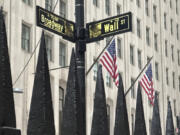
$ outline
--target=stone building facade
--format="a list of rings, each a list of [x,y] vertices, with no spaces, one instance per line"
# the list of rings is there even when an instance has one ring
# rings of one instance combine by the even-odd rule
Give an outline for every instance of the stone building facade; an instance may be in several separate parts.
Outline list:
[[[118,69],[122,76],[125,89],[125,92],[136,78],[148,60],[153,55],[152,64],[154,88],[159,94],[160,111],[162,134],[165,134],[167,107],[167,100],[170,100],[172,108],[174,124],[176,128],[176,116],[180,116],[180,110],[179,106],[180,100],[180,42],[180,1],[176,0],[92,0],[85,0],[85,21],[86,23],[102,19],[131,11],[132,13],[132,22],[133,28],[132,32],[118,35],[115,36],[116,42],[116,49],[118,61]],[[27,125],[31,99],[35,70],[37,61],[40,38],[42,29],[36,26],[36,5],[43,7],[71,21],[75,21],[75,0],[1,0],[0,3],[3,7],[5,17],[12,73],[17,121],[17,128],[22,129],[22,135],[26,135]],[[75,45],[65,40],[61,37],[45,30],[47,50],[49,62],[49,69],[67,66],[69,65],[71,50]],[[60,126],[61,122],[63,101],[65,93],[68,71],[68,67],[55,70],[51,70],[50,72],[52,92],[56,131],[56,135],[60,135],[61,131]],[[114,125],[117,89],[110,76],[104,68],[103,70],[104,82],[106,93],[108,114],[110,126],[110,134],[113,135]],[[86,93],[87,135],[90,135],[91,124],[93,111],[93,102],[95,90],[95,86],[97,75],[97,67],[99,63],[96,63],[91,72],[87,75],[86,82]],[[85,65],[87,70],[95,60],[110,38],[105,39],[94,43],[87,44],[86,59]],[[128,111],[130,130],[131,134],[134,129],[136,96],[138,81],[135,85],[126,97]],[[145,118],[147,131],[149,135],[150,125],[152,117],[152,108],[144,91],[142,92],[143,98]],[[24,67],[26,67],[21,76],[19,76]],[[34,51],[37,45],[37,48],[35,52]],[[32,57],[30,61],[29,60],[32,54]]]

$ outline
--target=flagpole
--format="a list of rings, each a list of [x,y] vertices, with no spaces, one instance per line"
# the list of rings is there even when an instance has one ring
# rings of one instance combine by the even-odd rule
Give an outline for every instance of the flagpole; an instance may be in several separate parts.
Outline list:
[[[49,69],[49,71],[57,70],[58,69],[69,68],[71,66],[62,66],[60,67]]]
[[[111,39],[106,45],[99,55],[95,60],[94,62],[90,67],[86,73],[86,77],[87,76],[95,64],[98,60],[102,54],[112,41],[114,37],[114,35]]]
[[[101,52],[94,62],[91,66],[86,73],[86,77],[87,76],[89,72],[90,72],[92,68],[98,60],[104,51],[109,45],[113,39],[114,37],[114,35],[111,39]],[[49,71],[60,69],[65,68],[69,68],[69,66],[63,66],[65,67],[61,67],[49,69]],[[33,74],[35,74],[34,72]]]
[[[127,95],[136,82],[141,75],[144,71],[147,66],[148,66],[151,61],[153,57],[153,55],[150,59],[141,71],[135,80],[131,85],[125,94],[125,97]]]
[[[108,47],[114,37],[114,35],[111,39],[101,52],[94,62],[91,66],[86,73],[86,77],[94,65],[98,60],[99,58],[107,47]],[[60,69],[65,68],[69,68],[69,66],[63,66],[65,67],[60,67],[49,69],[49,71]],[[34,72],[33,74],[35,74]]]
[[[60,67],[54,68],[48,70],[48,71],[59,70],[57,69],[69,68],[71,66],[64,66]],[[31,74],[35,74],[37,73],[33,73]]]

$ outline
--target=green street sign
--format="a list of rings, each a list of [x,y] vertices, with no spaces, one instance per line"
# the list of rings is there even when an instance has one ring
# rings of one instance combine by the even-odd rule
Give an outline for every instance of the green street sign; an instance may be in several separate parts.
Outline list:
[[[105,37],[106,37],[118,34],[127,32],[132,31],[132,17],[131,12],[129,12],[124,14],[123,14],[109,18],[102,20],[94,22],[88,23],[86,26],[86,27],[88,31],[87,43],[94,42],[92,41],[97,41],[103,39]]]
[[[54,14],[55,13],[49,12],[49,11],[42,8],[38,6],[36,8],[37,22],[37,26],[38,26],[45,29],[57,34],[68,40],[72,42],[75,42],[75,38],[74,34],[75,28],[75,23],[71,21],[65,19],[59,16]]]

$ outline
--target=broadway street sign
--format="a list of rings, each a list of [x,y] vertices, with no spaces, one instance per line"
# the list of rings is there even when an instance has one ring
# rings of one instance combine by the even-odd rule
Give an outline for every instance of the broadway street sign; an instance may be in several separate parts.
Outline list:
[[[128,32],[132,30],[132,17],[131,12],[130,12],[123,14],[109,18],[94,22],[88,23],[86,25],[86,33],[87,31],[86,39],[86,43],[88,43],[96,41],[101,40],[105,37],[106,37],[122,33]],[[37,26],[39,26],[43,28],[59,35],[68,40],[72,42],[75,42],[76,38],[75,35],[75,23],[59,16],[53,13],[38,6],[36,7],[37,21]]]
[[[37,25],[43,28],[59,35],[64,36],[62,37],[72,42],[75,42],[74,29],[75,31],[75,24],[71,21],[69,21],[61,17],[56,15],[53,13],[38,6],[36,7],[37,21]]]
[[[88,36],[86,40],[88,44],[89,43],[95,41],[97,41],[109,36],[113,35],[127,32],[132,30],[132,17],[131,12],[130,12],[123,14],[113,17],[102,20],[95,22],[88,23],[86,26],[88,32]]]

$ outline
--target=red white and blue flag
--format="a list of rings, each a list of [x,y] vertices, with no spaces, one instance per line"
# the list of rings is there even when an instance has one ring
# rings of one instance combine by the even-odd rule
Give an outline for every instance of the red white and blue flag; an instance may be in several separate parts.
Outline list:
[[[152,65],[150,64],[148,68],[140,81],[140,84],[146,93],[149,99],[151,104],[153,105],[154,97],[154,90],[153,86],[152,73]]]
[[[116,54],[115,39],[113,39],[113,40],[110,44],[109,46],[103,54],[100,60],[100,61],[102,64],[110,74],[114,81],[116,86],[118,86],[119,82],[118,71],[117,66],[117,62],[116,58],[117,60]]]

